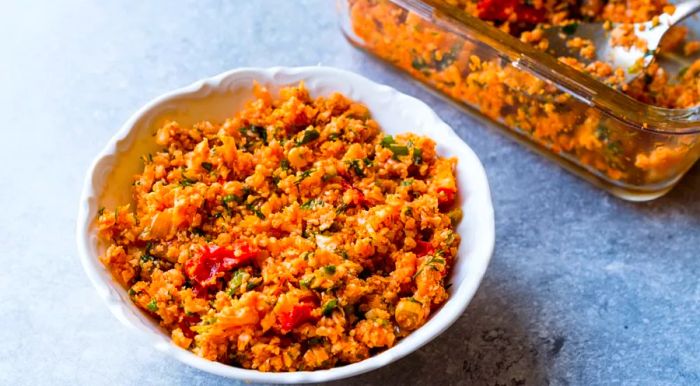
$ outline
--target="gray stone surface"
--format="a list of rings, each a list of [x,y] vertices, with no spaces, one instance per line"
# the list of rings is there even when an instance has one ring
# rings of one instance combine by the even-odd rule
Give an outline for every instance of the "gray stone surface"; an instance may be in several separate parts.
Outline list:
[[[700,168],[695,167],[674,191],[653,203],[631,204],[610,196],[518,145],[494,128],[469,117],[349,46],[337,31],[333,1],[154,1],[4,1],[0,11],[0,112],[3,143],[0,159],[1,201],[0,233],[0,385],[123,385],[236,384],[185,366],[147,346],[109,314],[84,275],[76,255],[73,231],[79,193],[88,163],[131,113],[158,94],[237,66],[310,65],[319,63],[352,70],[426,101],[472,146],[484,163],[491,182],[497,217],[497,249],[484,281],[468,310],[449,331],[422,349],[389,367],[336,384],[459,384],[510,385],[573,384],[700,385]]]

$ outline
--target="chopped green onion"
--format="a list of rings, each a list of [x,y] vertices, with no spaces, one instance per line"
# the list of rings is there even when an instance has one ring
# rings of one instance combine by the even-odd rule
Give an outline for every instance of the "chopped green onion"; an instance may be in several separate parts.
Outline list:
[[[337,307],[337,299],[333,299],[329,301],[323,306],[322,313],[325,316],[330,316],[335,308]]]
[[[409,153],[408,147],[399,145],[392,144],[389,148],[392,152],[393,152],[394,156],[401,156],[408,155]]]
[[[384,136],[380,143],[381,146],[385,148],[388,148],[390,145],[395,143],[393,136],[389,135],[385,135],[387,136]]]
[[[422,150],[418,148],[414,148],[413,151],[413,160],[414,164],[418,165],[422,163],[423,160],[422,155]]]

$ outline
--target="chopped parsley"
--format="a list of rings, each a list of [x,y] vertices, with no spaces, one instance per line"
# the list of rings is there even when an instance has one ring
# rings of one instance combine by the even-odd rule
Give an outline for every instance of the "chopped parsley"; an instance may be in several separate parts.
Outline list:
[[[417,165],[421,164],[423,160],[422,155],[422,150],[418,148],[414,148],[413,151],[413,163]]]
[[[307,178],[314,172],[315,172],[315,169],[311,168],[313,169],[309,169],[302,172],[300,174],[295,182],[296,185],[299,185],[303,180]]]
[[[320,137],[320,133],[317,130],[313,129],[308,129],[303,132],[303,136],[302,137],[297,143],[298,146],[304,145],[317,139]]]
[[[315,207],[323,204],[323,201],[320,199],[310,199],[307,201],[301,205],[300,204],[300,208],[305,209],[311,209],[315,208]]]
[[[345,212],[348,208],[348,204],[344,203],[341,203],[336,209],[336,214],[341,214]]]
[[[213,165],[211,163],[207,162],[202,162],[201,164],[202,168],[203,168],[209,172],[213,169]]]
[[[246,208],[254,213],[257,217],[261,219],[265,219],[265,215],[262,213],[258,207],[253,204],[255,203],[250,203],[246,205]]]
[[[337,307],[337,303],[338,303],[337,299],[332,299],[325,304],[322,309],[322,314],[325,316],[330,316],[335,308]]]
[[[360,161],[356,159],[349,161],[349,165],[351,169],[359,178],[363,178],[366,176],[361,166],[360,165]]]
[[[262,127],[263,126],[251,125],[251,130],[262,140],[265,145],[268,145],[268,141],[267,132],[266,128]]]
[[[329,266],[324,266],[323,269],[326,274],[331,275],[335,274],[336,270],[336,266],[334,265],[327,265]]]
[[[183,178],[180,182],[180,185],[183,187],[191,186],[197,182],[198,181],[187,177],[186,178],[183,174]]]

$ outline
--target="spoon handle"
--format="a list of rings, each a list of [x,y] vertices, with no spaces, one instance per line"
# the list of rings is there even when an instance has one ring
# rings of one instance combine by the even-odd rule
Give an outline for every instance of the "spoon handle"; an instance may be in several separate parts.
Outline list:
[[[694,14],[700,10],[700,0],[688,0],[676,5],[674,13],[668,18],[668,25],[674,25],[680,22],[690,16]]]

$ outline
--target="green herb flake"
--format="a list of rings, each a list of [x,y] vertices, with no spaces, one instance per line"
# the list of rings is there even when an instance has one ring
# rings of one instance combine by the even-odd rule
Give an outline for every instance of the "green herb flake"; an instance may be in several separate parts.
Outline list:
[[[447,213],[449,218],[450,218],[452,226],[456,226],[461,220],[463,216],[463,212],[462,212],[461,208],[456,208]]]
[[[103,206],[99,208],[98,211],[98,216],[102,216],[105,210],[105,207]]]
[[[306,288],[306,289],[310,288],[310,287],[314,280],[314,277],[308,277],[310,278],[303,279],[299,281],[300,287],[302,288]]]
[[[330,316],[335,308],[337,307],[337,299],[332,299],[325,304],[322,309],[322,314],[325,316]]]
[[[359,160],[355,159],[351,161],[350,160],[349,165],[350,167],[353,171],[359,178],[363,178],[366,176],[360,165],[360,164]]]
[[[427,261],[426,265],[432,265],[436,263],[445,265],[445,260],[441,258],[437,257],[433,257]]]
[[[129,288],[128,293],[129,296],[132,297],[136,295],[136,291],[132,288]]]
[[[306,210],[315,208],[315,207],[323,204],[323,201],[319,199],[310,199],[301,205],[300,206],[301,209],[306,209]]]
[[[248,274],[242,270],[237,270],[233,275],[229,283],[228,288],[226,292],[229,296],[233,297],[238,289],[242,284],[245,278]]]
[[[411,64],[413,68],[419,71],[421,71],[427,68],[427,64],[424,59],[420,58],[421,57],[417,57],[413,59]]]
[[[414,148],[413,151],[413,163],[417,165],[419,165],[421,164],[423,160],[422,155],[422,150],[418,148]]]
[[[264,214],[260,211],[261,210],[252,203],[250,203],[246,205],[246,208],[254,213],[257,217],[261,219],[265,219],[266,218]]]
[[[319,345],[325,343],[326,340],[325,337],[320,336],[316,336],[316,337],[309,338],[306,342],[307,345],[312,346]]]
[[[313,129],[308,129],[303,132],[303,136],[302,137],[297,143],[298,146],[304,145],[317,139],[320,137],[320,133],[317,130]]]
[[[388,148],[391,150],[395,157],[408,155],[409,154],[409,150],[407,146],[393,144]]]
[[[391,145],[395,143],[393,136],[389,135],[385,135],[387,136],[384,136],[380,143],[381,146],[385,148],[389,148],[390,146]]]
[[[422,305],[423,303],[417,300],[413,297],[408,297],[410,298],[405,298],[409,301]]]
[[[251,125],[251,130],[262,140],[265,145],[268,145],[268,142],[267,131],[265,127],[255,125]]]
[[[334,265],[329,265],[323,267],[324,272],[329,275],[334,275],[336,271],[336,266]]]
[[[202,162],[201,164],[202,168],[203,168],[209,172],[213,169],[213,165],[211,163],[207,162]]]
[[[341,203],[336,209],[336,214],[341,214],[345,212],[348,208],[349,207],[348,204],[344,203]]]
[[[156,299],[153,298],[148,304],[147,306],[148,310],[152,311],[153,312],[157,312],[158,308],[157,302]]]
[[[410,178],[403,181],[402,181],[401,185],[404,186],[411,186],[413,184],[414,180],[413,178]]]
[[[422,266],[412,277],[412,279],[414,279],[420,275],[421,272],[422,274],[423,268]]]
[[[307,178],[314,172],[315,172],[315,169],[312,168],[304,171],[300,173],[295,182],[296,185],[299,185],[303,180]]]
[[[344,258],[345,260],[349,259],[349,256],[346,250],[342,249],[338,249],[334,252]]]
[[[286,159],[282,159],[280,163],[280,168],[284,171],[288,171],[290,168],[289,161],[285,158]]]
[[[330,133],[328,136],[328,140],[331,141],[335,141],[339,139],[340,135],[339,133]]]
[[[562,27],[562,32],[563,32],[568,35],[574,35],[578,27],[578,23],[574,22],[575,23],[571,23]]]
[[[608,144],[608,148],[612,155],[618,155],[622,153],[622,147],[620,142],[619,141],[615,141]]]
[[[186,178],[183,174],[183,178],[180,182],[180,185],[183,187],[191,186],[197,182],[198,181],[187,177]]]

